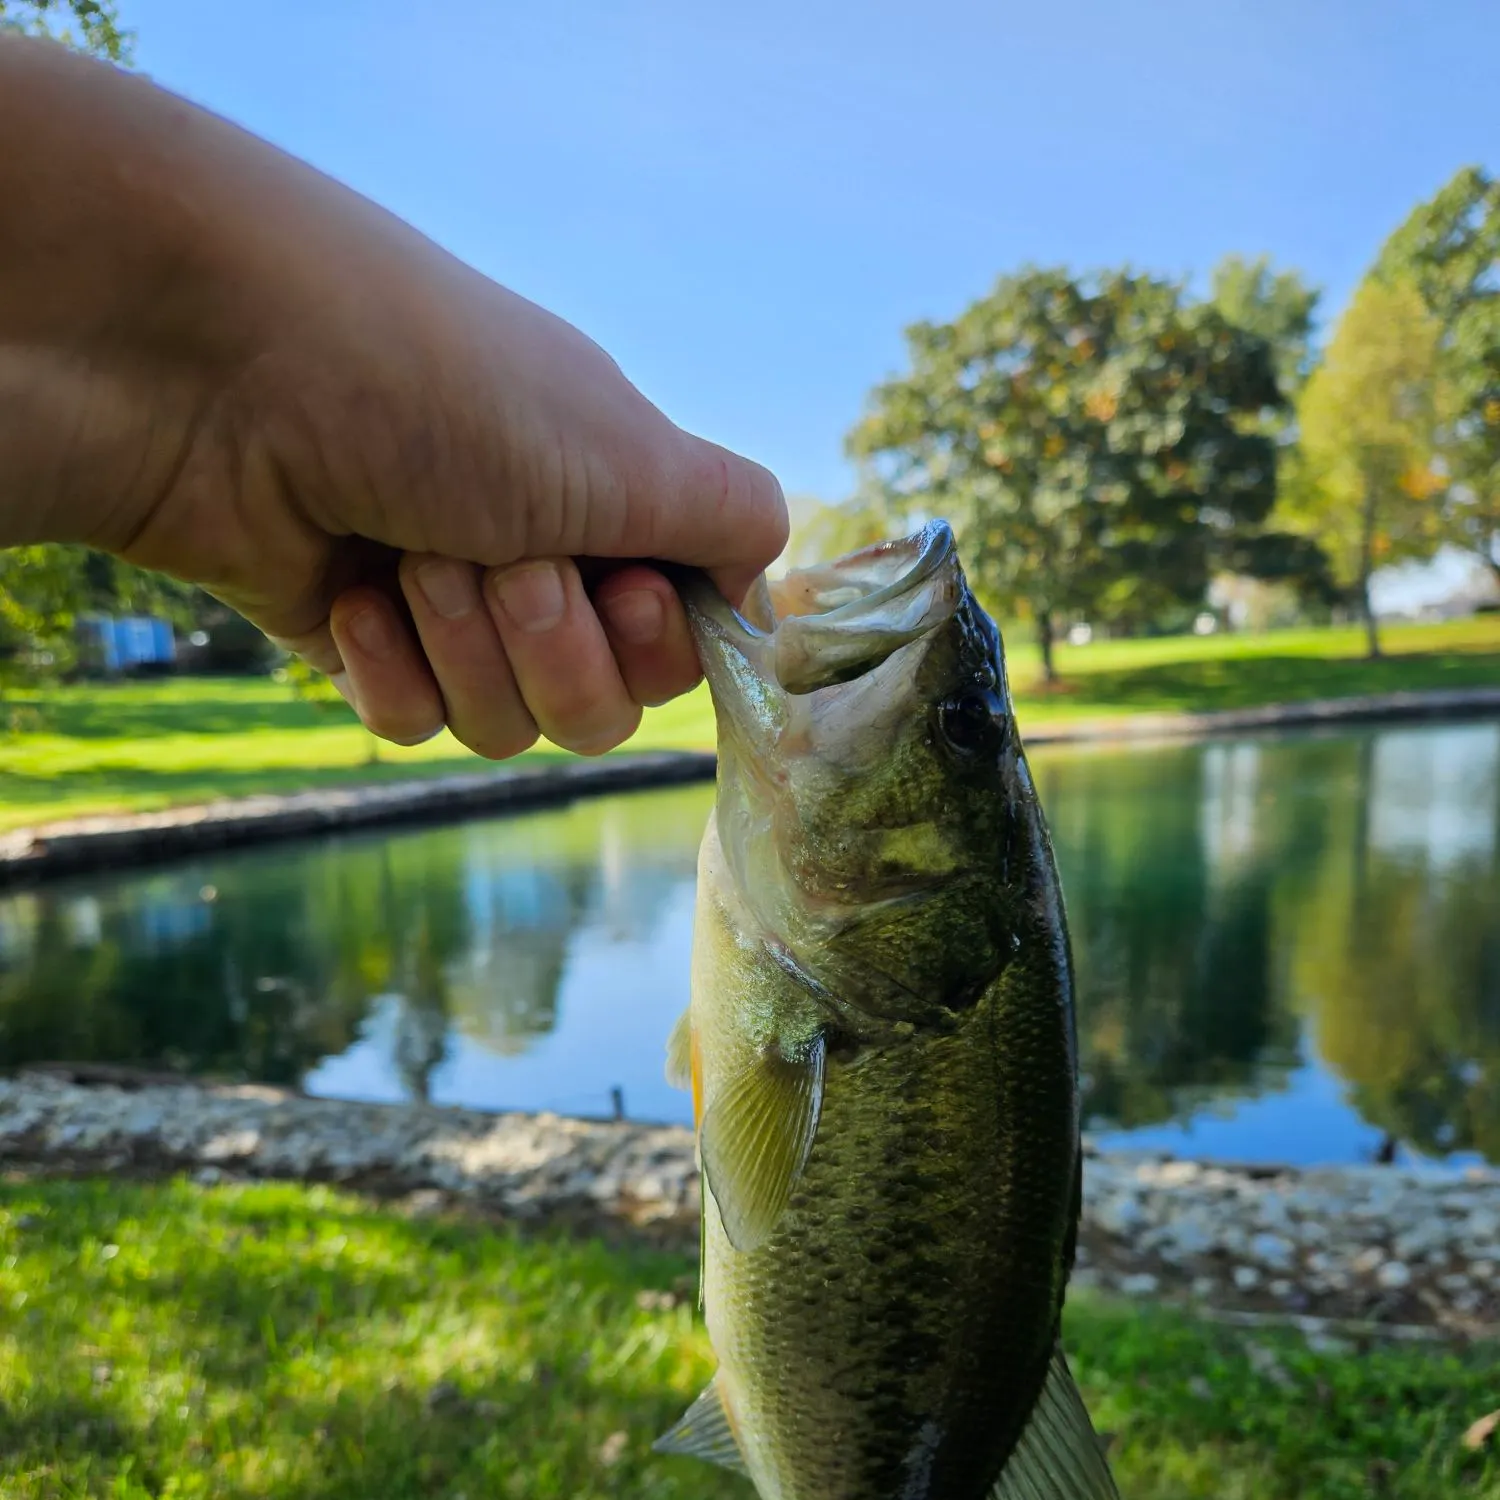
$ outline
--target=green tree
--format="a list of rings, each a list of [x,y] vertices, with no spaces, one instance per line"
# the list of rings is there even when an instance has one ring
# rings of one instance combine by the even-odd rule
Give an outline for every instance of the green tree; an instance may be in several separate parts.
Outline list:
[[[1443,479],[1437,460],[1438,415],[1441,407],[1437,325],[1410,283],[1367,277],[1337,326],[1323,362],[1310,377],[1299,402],[1300,454],[1288,495],[1288,507],[1328,556],[1336,581],[1357,600],[1366,626],[1369,657],[1380,656],[1378,627],[1371,604],[1370,581],[1376,569],[1405,560],[1431,556],[1439,544]]]
[[[1448,492],[1447,540],[1479,556],[1500,582],[1500,181],[1473,166],[1464,168],[1430,200],[1419,205],[1384,246],[1376,270],[1386,278],[1411,281],[1441,329],[1439,354],[1448,401],[1442,453],[1453,482]]]
[[[111,0],[0,0],[0,29],[18,30],[26,34],[48,36],[117,63],[129,63],[133,50],[133,34],[119,26],[118,6]]]
[[[1211,275],[1211,302],[1232,325],[1264,338],[1272,349],[1280,391],[1289,400],[1295,397],[1311,372],[1314,362],[1312,339],[1314,316],[1320,296],[1319,290],[1308,286],[1297,271],[1274,271],[1267,255],[1252,260],[1232,253],[1219,261]],[[1276,415],[1283,424],[1291,414],[1284,409]]]
[[[1264,338],[1272,349],[1279,389],[1288,404],[1264,415],[1252,426],[1274,438],[1285,455],[1296,438],[1295,404],[1317,361],[1312,340],[1314,317],[1320,294],[1295,271],[1275,271],[1266,255],[1251,260],[1231,253],[1218,262],[1211,276],[1211,301],[1231,324]],[[1227,575],[1290,588],[1301,606],[1334,604],[1337,598],[1322,549],[1305,537],[1274,530],[1260,529],[1241,533],[1225,564]]]
[[[1234,326],[1210,304],[1188,304],[1175,283],[1120,271],[1078,281],[1062,270],[1032,268],[1001,279],[993,291],[949,324],[920,323],[907,331],[911,371],[877,388],[847,444],[893,516],[942,515],[954,524],[976,584],[996,605],[1023,612],[1034,621],[1049,681],[1054,637],[1069,616],[1137,621],[1201,597],[1224,552],[1244,530],[1264,522],[1275,495],[1275,445],[1249,424],[1281,405],[1271,348],[1262,337]]]

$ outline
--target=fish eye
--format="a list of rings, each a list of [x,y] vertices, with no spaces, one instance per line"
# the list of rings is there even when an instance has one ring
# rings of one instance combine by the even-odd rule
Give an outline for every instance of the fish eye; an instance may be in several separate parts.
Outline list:
[[[939,705],[938,723],[942,736],[952,749],[963,755],[974,755],[989,749],[998,749],[1004,729],[997,724],[990,697],[976,693],[968,693]]]

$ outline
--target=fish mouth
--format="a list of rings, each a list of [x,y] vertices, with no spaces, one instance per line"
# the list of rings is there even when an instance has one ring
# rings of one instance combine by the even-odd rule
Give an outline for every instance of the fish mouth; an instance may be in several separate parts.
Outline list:
[[[715,668],[726,648],[749,664],[763,683],[799,697],[866,676],[905,646],[932,632],[956,613],[962,601],[965,585],[951,528],[945,521],[934,521],[906,538],[873,544],[827,564],[792,571],[772,585],[762,582],[746,601],[744,613],[736,609],[701,575],[679,581],[691,624],[715,696],[727,685]],[[745,686],[739,671],[726,674]]]

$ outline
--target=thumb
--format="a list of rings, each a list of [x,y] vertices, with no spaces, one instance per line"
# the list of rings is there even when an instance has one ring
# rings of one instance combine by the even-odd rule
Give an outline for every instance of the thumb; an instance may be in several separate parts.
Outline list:
[[[735,605],[785,548],[789,532],[788,512],[780,484],[769,470],[716,444],[679,430],[679,446],[657,492],[644,497],[645,513],[642,518],[650,534],[649,557],[703,567]]]

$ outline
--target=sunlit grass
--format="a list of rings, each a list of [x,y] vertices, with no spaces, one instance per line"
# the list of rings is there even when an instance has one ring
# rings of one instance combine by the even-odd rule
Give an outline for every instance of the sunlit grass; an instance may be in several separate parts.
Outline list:
[[[376,743],[341,703],[311,704],[266,679],[171,679],[115,685],[71,686],[10,698],[4,706],[22,728],[0,739],[0,829],[105,811],[144,810],[259,792],[282,792],[354,782],[483,770],[488,766],[445,735],[412,750]],[[1500,615],[1435,625],[1387,627],[1385,660],[1365,663],[1358,629],[1306,630],[1252,635],[1108,642],[1058,649],[1062,688],[1043,693],[1036,648],[1016,631],[1007,648],[1023,731],[1065,720],[1137,713],[1211,709],[1404,689],[1500,683]],[[649,714],[629,750],[712,748],[715,726],[703,689]],[[561,753],[540,748],[526,759],[561,759]]]
[[[552,1238],[525,1240],[469,1222],[412,1219],[346,1195],[286,1185],[206,1189],[178,1184],[35,1183],[0,1186],[0,1497],[317,1496],[329,1500],[431,1496],[684,1500],[751,1493],[745,1484],[688,1460],[653,1457],[648,1446],[707,1381],[713,1360],[689,1294],[666,1308],[640,1296],[693,1285],[686,1257]],[[1113,1454],[1124,1493],[1136,1500],[1348,1500],[1386,1493],[1421,1500],[1500,1493],[1500,1459],[1470,1455],[1459,1440],[1469,1422],[1497,1404],[1494,1351],[1311,1351],[1298,1336],[1245,1335],[1167,1313],[1084,1299],[1067,1316],[1074,1365],[1101,1430],[1114,1434]]]

